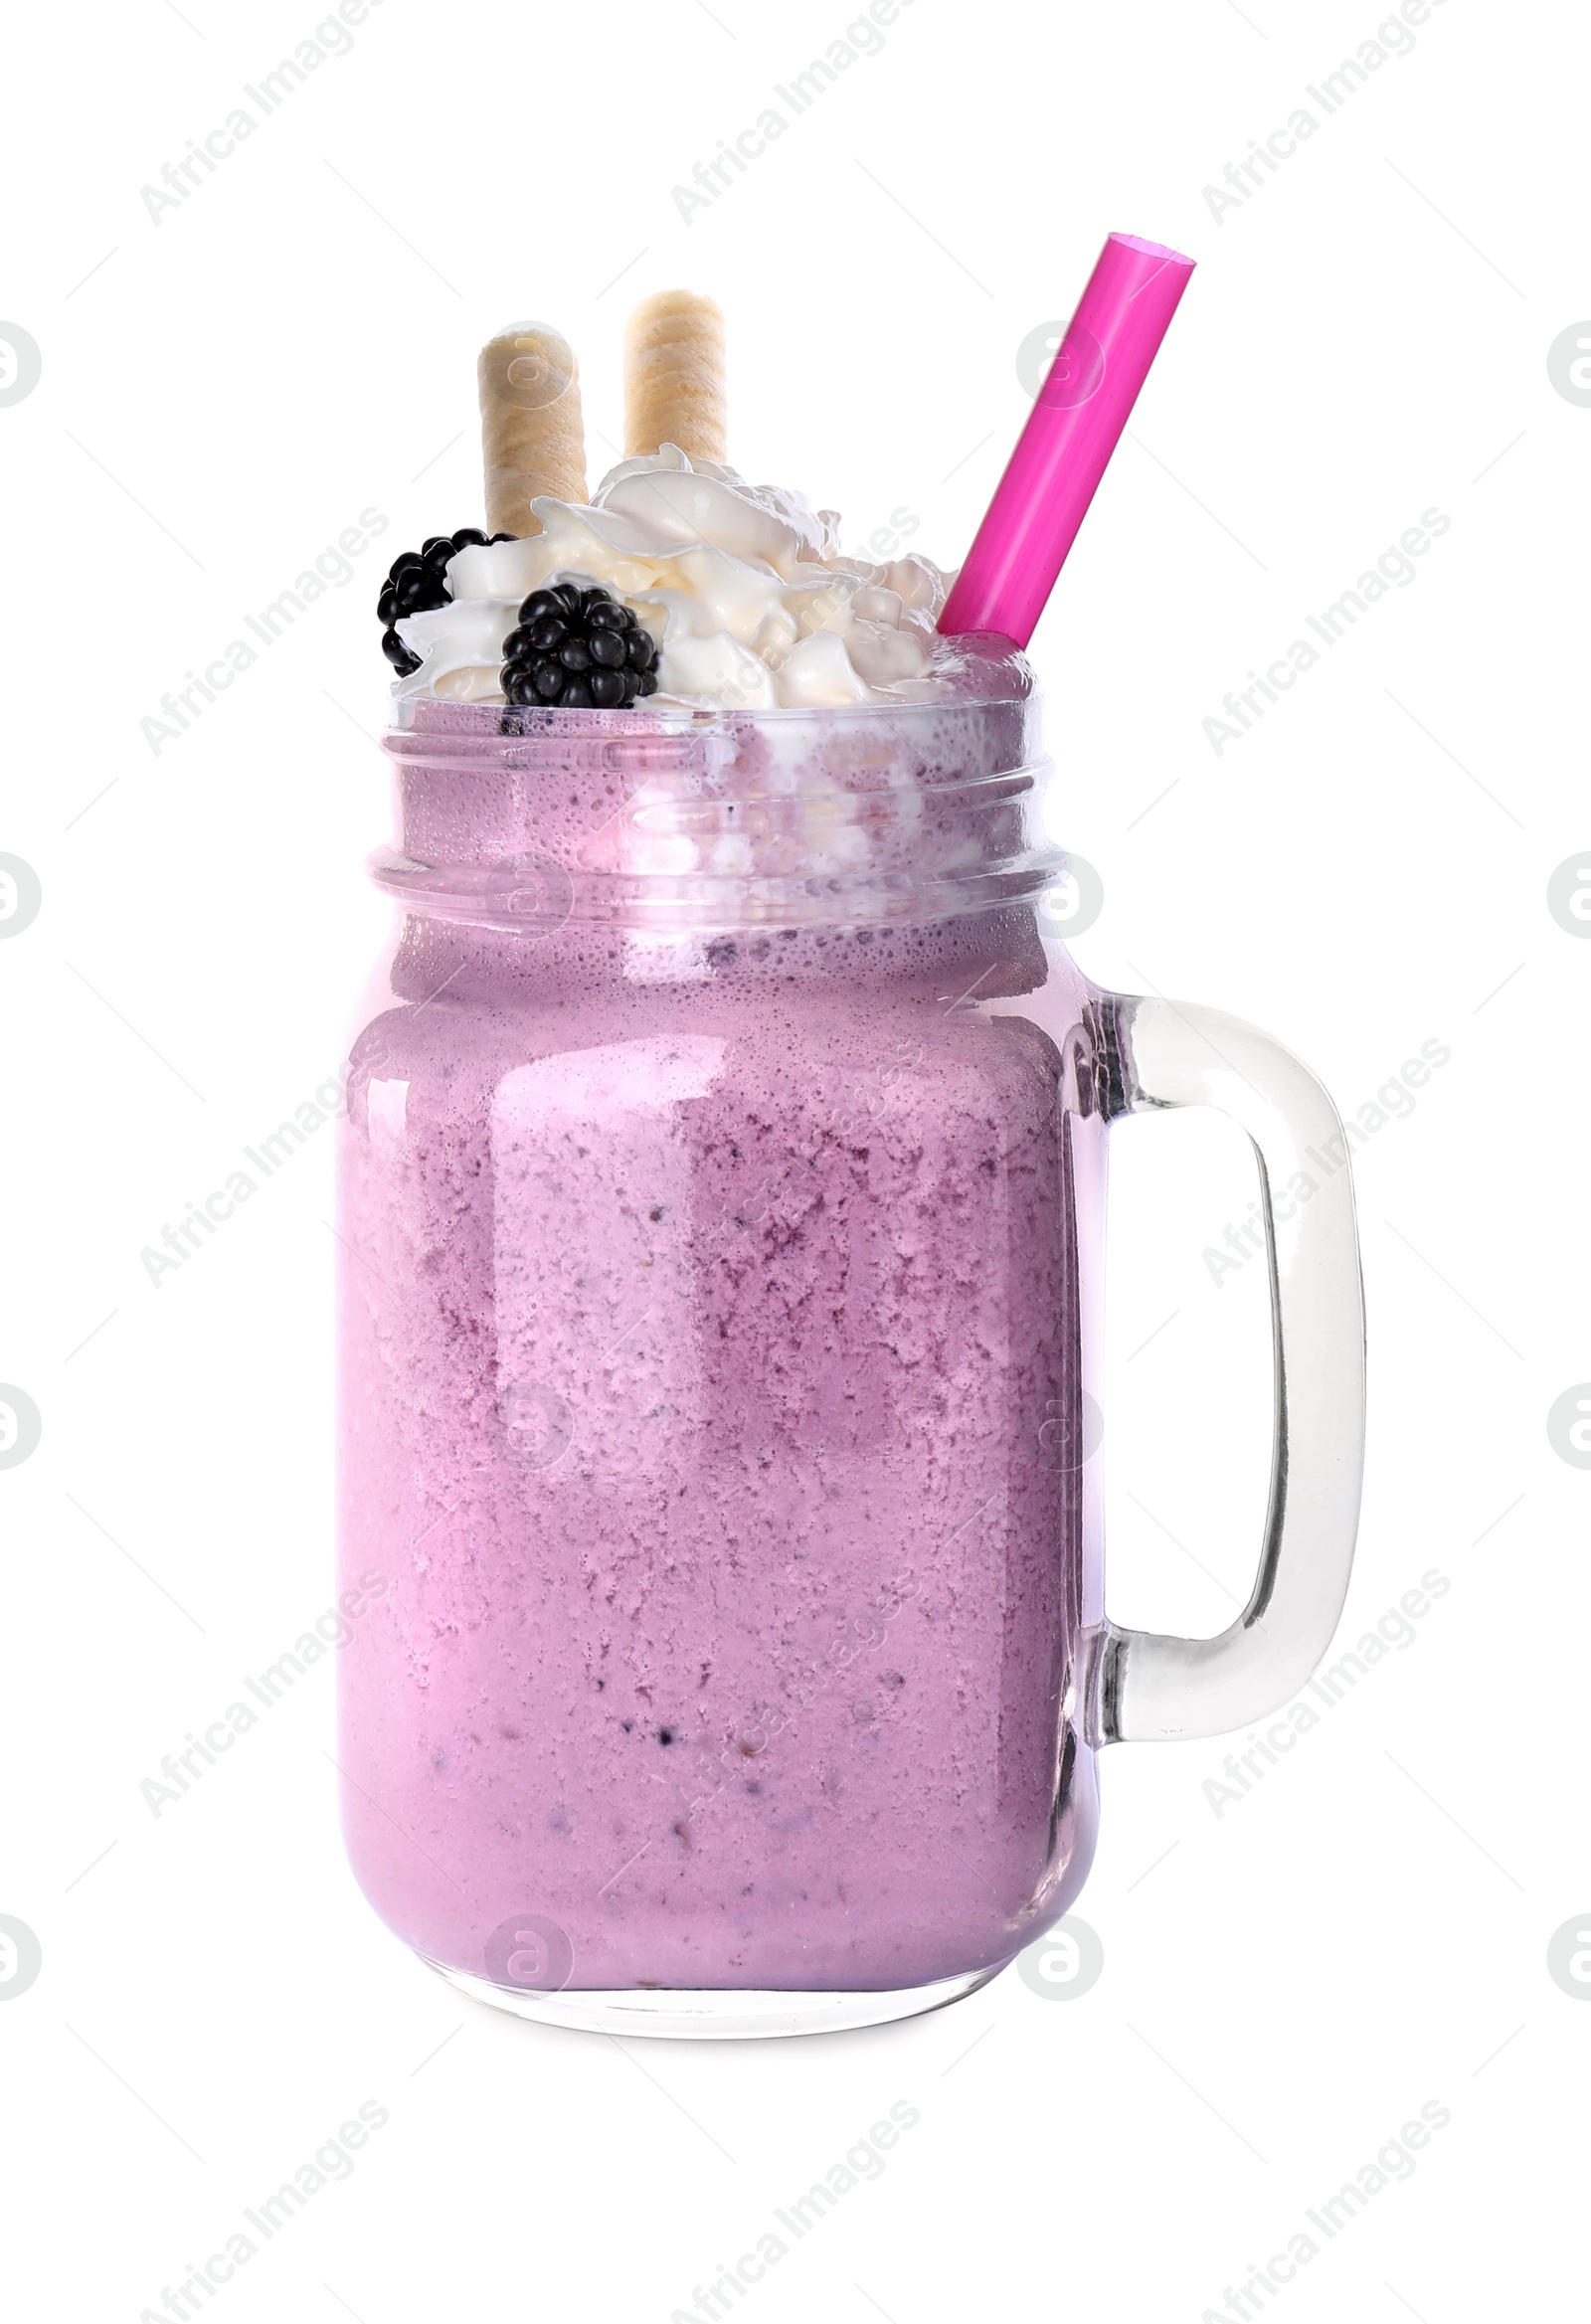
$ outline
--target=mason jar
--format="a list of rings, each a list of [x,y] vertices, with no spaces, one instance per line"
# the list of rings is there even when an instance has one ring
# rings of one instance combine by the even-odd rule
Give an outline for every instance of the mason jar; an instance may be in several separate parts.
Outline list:
[[[1269,1196],[1337,1126],[1321,1085],[1268,1037],[1211,1011],[1101,992],[1061,942],[1076,888],[1045,826],[1037,705],[1007,661],[969,699],[766,713],[522,711],[410,698],[390,736],[398,838],[371,866],[397,907],[394,945],[352,1055],[342,1159],[341,1559],[367,1604],[340,1659],[343,1815],[355,1875],[389,1927],[460,1988],[524,2015],[579,2028],[694,2036],[788,2034],[897,2019],[972,1992],[1067,1910],[1090,1867],[1103,1743],[1244,1725],[1291,1695],[1328,1642],[1348,1579],[1362,1438],[1362,1320],[1347,1170],[1282,1218]],[[1269,1229],[1279,1395],[1272,1499],[1251,1604],[1221,1638],[1188,1641],[1117,1629],[1102,1601],[1101,1276],[1107,1129],[1124,1112],[1194,1102],[1234,1113],[1254,1139]]]

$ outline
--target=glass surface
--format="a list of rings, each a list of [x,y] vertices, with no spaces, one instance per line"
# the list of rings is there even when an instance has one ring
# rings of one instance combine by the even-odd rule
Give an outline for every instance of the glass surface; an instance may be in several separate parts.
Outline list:
[[[1100,1462],[1093,1458],[1106,1123],[1133,1104],[1201,1101],[1150,1089],[1136,1067],[1130,1008],[1095,990],[1045,929],[1063,860],[1043,840],[1032,703],[998,698],[944,706],[733,718],[526,712],[417,703],[395,736],[399,842],[373,869],[402,906],[394,950],[352,1058],[343,1172],[343,1583],[370,1601],[341,1659],[344,1815],[355,1872],[382,1917],[435,1966],[525,2014],[639,2031],[792,2032],[895,2017],[969,1992],[1064,1912],[1087,1873],[1097,1818],[1096,1750],[1155,1689],[1150,1641],[1109,1627],[1100,1594]]]

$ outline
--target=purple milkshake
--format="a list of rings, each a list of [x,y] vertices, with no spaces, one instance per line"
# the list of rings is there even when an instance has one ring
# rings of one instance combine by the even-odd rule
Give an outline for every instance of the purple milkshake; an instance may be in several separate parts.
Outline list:
[[[345,1810],[354,1869],[383,1917],[428,1960],[533,2014],[604,2025],[646,2011],[719,2031],[870,2021],[972,1989],[1058,1916],[1086,1873],[1095,1813],[1094,1760],[1075,1729],[1084,1583],[1083,1350],[1094,1337],[1075,1214],[1094,1194],[1099,1131],[1074,1070],[1089,990],[1034,916],[1057,862],[1039,829],[1034,712],[1018,660],[967,664],[936,702],[805,713],[511,712],[416,699],[394,736],[401,847],[376,872],[406,906],[381,1007],[355,1045],[344,1160],[344,1559],[391,1584],[343,1656]]]

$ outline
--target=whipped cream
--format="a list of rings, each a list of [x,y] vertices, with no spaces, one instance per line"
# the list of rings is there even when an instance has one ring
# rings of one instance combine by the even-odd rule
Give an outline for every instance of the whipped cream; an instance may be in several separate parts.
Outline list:
[[[631,608],[659,645],[657,704],[741,710],[898,702],[933,698],[945,689],[935,670],[937,621],[952,577],[916,554],[877,565],[839,553],[835,512],[813,510],[799,492],[749,484],[729,467],[691,460],[667,444],[655,454],[623,460],[603,479],[589,505],[538,496],[531,504],[544,529],[534,537],[464,548],[444,569],[450,604],[398,621],[398,633],[422,664],[396,691],[463,701],[499,702],[502,645],[528,593],[561,581],[598,582]]]

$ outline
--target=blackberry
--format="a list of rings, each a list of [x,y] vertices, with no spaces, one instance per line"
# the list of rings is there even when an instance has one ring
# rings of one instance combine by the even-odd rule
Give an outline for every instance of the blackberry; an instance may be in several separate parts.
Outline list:
[[[430,536],[419,551],[405,551],[394,561],[379,596],[377,613],[384,629],[382,649],[401,676],[419,669],[420,662],[398,635],[394,624],[408,615],[438,608],[449,602],[443,579],[444,567],[464,546],[488,544],[488,536],[476,527],[463,527],[449,536]],[[502,531],[489,537],[492,543],[518,537]]]
[[[565,584],[533,592],[520,606],[517,625],[504,641],[501,686],[508,703],[560,708],[624,707],[657,690],[657,647],[632,611],[602,587]]]

